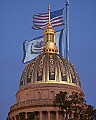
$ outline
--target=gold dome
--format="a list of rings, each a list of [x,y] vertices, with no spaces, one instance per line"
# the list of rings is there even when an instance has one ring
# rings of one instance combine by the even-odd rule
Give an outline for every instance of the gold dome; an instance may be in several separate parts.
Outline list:
[[[30,84],[43,83],[57,83],[73,85],[80,87],[81,87],[80,83],[80,79],[78,74],[75,69],[73,65],[64,58],[57,54],[42,54],[37,57],[32,61],[28,64],[26,66],[22,74],[20,82],[20,87]]]
[[[40,55],[37,57],[32,61],[28,64],[26,66],[21,77],[20,83],[20,87],[24,86],[25,85],[37,83],[58,83],[74,85],[81,87],[80,82],[79,76],[74,67],[71,63],[64,58],[57,54],[58,51],[56,46],[55,37],[55,32],[52,27],[50,20],[50,4],[48,7],[49,16],[49,20],[47,28],[44,31],[44,43],[42,51],[42,55]]]

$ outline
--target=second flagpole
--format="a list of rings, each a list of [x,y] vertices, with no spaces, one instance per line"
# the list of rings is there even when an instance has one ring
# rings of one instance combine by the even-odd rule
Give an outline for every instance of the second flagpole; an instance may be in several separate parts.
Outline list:
[[[69,0],[66,0],[66,59],[69,60]]]

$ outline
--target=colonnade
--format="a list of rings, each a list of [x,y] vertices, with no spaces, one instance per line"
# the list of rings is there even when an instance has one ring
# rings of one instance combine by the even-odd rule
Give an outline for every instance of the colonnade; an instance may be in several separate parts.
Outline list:
[[[36,117],[35,115],[36,119],[34,120],[68,120],[68,119],[73,117],[73,114],[69,115],[66,115],[66,113],[63,114],[62,112],[58,111],[36,111],[35,114],[36,112]],[[10,119],[8,120],[20,120],[19,115],[16,115]],[[26,112],[25,115],[26,120],[27,120],[28,116],[28,112]]]

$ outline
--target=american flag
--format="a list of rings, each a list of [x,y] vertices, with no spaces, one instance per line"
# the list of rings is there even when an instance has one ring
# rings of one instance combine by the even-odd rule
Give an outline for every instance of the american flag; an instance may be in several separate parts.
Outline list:
[[[32,29],[37,30],[41,29],[45,29],[48,23],[48,13],[38,13],[34,15],[33,16],[33,24]],[[63,14],[63,9],[61,9],[56,11],[50,12],[50,20],[51,24],[53,27],[60,26],[64,25]]]

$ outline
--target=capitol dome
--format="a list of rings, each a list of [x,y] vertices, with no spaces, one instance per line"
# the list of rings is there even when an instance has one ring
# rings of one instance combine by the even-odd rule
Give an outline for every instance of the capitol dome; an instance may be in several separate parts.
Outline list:
[[[22,74],[20,82],[20,88],[24,86],[29,84],[40,83],[59,83],[73,85],[80,87],[81,87],[80,80],[79,76],[74,67],[74,65],[73,65],[63,57],[62,58],[59,54],[55,54],[49,53],[51,54],[44,54],[40,55],[34,59],[34,60],[27,64]]]
[[[19,116],[22,111],[25,115],[27,119],[30,113],[35,113],[36,120],[64,120],[64,116],[67,113],[64,113],[64,115],[60,111],[58,107],[54,107],[53,105],[53,101],[56,95],[57,94],[61,91],[67,91],[68,94],[70,94],[74,91],[76,92],[83,93],[80,82],[80,79],[78,74],[76,71],[75,67],[66,59],[58,54],[58,50],[56,46],[56,42],[55,33],[56,33],[53,29],[50,22],[50,18],[46,29],[44,31],[44,43],[42,51],[42,54],[38,56],[31,61],[27,64],[26,65],[22,74],[21,77],[19,85],[19,89],[16,94],[16,104],[10,107],[10,111],[9,114],[10,120],[19,120],[20,116]],[[50,14],[50,9],[48,9],[49,11],[49,16]]]

